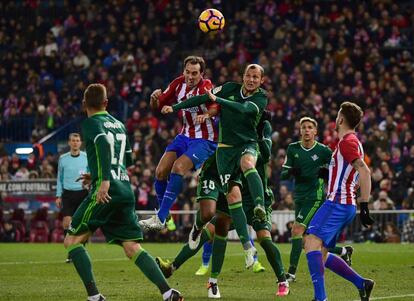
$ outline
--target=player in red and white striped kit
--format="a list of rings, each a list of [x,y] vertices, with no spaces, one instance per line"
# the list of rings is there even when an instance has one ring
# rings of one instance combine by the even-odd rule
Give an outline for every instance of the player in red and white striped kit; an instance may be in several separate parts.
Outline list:
[[[363,112],[359,106],[350,102],[343,102],[335,122],[340,140],[332,156],[329,169],[329,179],[327,199],[313,217],[306,232],[305,247],[309,270],[314,288],[314,301],[327,301],[324,283],[324,273],[325,267],[354,284],[358,290],[362,301],[368,301],[375,282],[370,279],[363,278],[350,267],[346,263],[341,257],[328,253],[327,249],[335,247],[337,237],[347,225],[351,223],[356,214],[356,193],[359,186],[361,194],[359,203],[361,211],[360,216],[361,223],[366,227],[374,223],[373,219],[369,216],[368,201],[371,190],[371,180],[370,171],[364,161],[364,155],[362,146],[356,135],[355,130],[362,118]]]
[[[218,136],[214,123],[213,117],[217,112],[217,104],[213,103],[207,103],[191,108],[181,110],[179,114],[183,123],[183,127],[181,132],[167,148],[156,169],[155,187],[160,208],[157,214],[148,219],[139,222],[144,230],[161,230],[165,225],[165,221],[169,214],[169,211],[177,196],[182,191],[182,179],[184,174],[192,169],[198,169],[215,151],[217,147],[216,141]],[[184,60],[184,70],[183,74],[171,82],[167,89],[163,92],[159,89],[155,90],[151,96],[151,108],[158,109],[164,106],[182,102],[193,96],[203,94],[212,87],[211,80],[202,78],[205,68],[205,63],[202,57],[190,56]],[[201,117],[203,122],[199,121]]]

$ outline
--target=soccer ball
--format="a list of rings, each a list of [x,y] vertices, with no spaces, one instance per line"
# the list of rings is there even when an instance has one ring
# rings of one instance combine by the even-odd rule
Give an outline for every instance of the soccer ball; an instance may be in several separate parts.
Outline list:
[[[219,31],[223,29],[225,24],[225,20],[223,15],[219,10],[213,9],[205,9],[200,15],[198,21],[199,27],[202,31],[206,33]]]

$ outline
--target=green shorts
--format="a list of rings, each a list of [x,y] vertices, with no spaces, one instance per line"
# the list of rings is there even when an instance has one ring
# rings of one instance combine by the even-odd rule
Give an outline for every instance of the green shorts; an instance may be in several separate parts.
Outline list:
[[[220,193],[223,193],[222,185],[221,184],[218,175],[214,156],[209,159],[208,165],[206,164],[204,165],[199,177],[197,188],[196,197],[197,202],[204,199],[211,199],[217,201]]]
[[[258,145],[255,141],[238,146],[219,146],[216,151],[216,155],[217,169],[223,189],[227,192],[228,190],[228,183],[233,182],[237,183],[241,185],[241,179],[242,173],[240,167],[240,162],[241,158],[244,154],[251,153],[254,157],[258,158]]]
[[[81,204],[73,216],[71,224],[68,230],[69,235],[80,235],[87,232],[93,232],[100,227],[108,243],[120,244],[124,241],[139,241],[143,239],[142,232],[138,222],[138,218],[135,212],[135,202],[119,202],[113,198],[108,204],[97,204],[94,198],[88,196]]]
[[[323,201],[315,201],[313,202],[308,201],[304,202],[295,202],[295,219],[296,223],[300,224],[306,228],[307,228],[310,221],[316,212],[321,206],[323,203]]]
[[[265,203],[267,215],[264,221],[260,221],[255,217],[254,212],[255,205],[250,198],[246,199],[243,199],[243,209],[245,213],[247,220],[247,224],[253,227],[254,231],[266,230],[271,231],[272,227],[272,223],[271,219],[272,215],[272,207],[271,209],[272,200],[270,200],[266,197]],[[216,211],[226,215],[230,216],[230,214],[226,198],[223,194],[220,194],[216,207]],[[233,224],[230,229],[232,230],[234,229]]]

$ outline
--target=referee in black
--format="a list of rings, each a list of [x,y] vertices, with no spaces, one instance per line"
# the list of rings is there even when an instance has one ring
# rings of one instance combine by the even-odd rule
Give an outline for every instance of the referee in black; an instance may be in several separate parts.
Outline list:
[[[80,181],[77,181],[81,175],[88,173],[88,166],[86,153],[80,150],[82,143],[80,134],[76,133],[70,133],[68,143],[70,151],[64,154],[59,157],[57,180],[56,205],[60,208],[63,215],[63,227],[66,235],[67,230],[69,227],[74,213],[84,199],[88,194],[88,190],[85,189]],[[69,256],[66,261],[67,263],[71,262]]]

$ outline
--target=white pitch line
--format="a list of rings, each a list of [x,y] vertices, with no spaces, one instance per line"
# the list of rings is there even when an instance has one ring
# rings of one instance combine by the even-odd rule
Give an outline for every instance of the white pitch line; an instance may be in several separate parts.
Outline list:
[[[3,265],[20,265],[27,264],[31,265],[52,264],[57,264],[64,263],[64,260],[59,260],[61,261],[26,261],[6,262],[0,262],[0,266]],[[125,257],[121,257],[123,258],[119,258],[101,259],[97,259],[91,261],[93,262],[99,262],[118,261],[124,261],[129,260]]]
[[[399,298],[414,297],[414,294],[409,294],[405,295],[398,295],[382,297],[375,297],[369,299],[371,300],[385,300]],[[360,301],[360,299],[356,300],[352,300],[355,301]]]
[[[0,262],[0,266],[13,265],[21,265],[25,264],[32,265],[53,264],[60,264],[65,262],[61,260],[59,261],[26,261],[6,262]],[[102,262],[121,261],[126,261],[129,259],[125,257],[120,257],[122,258],[117,258],[97,259],[92,259],[92,262]],[[244,255],[244,253],[231,253],[226,255],[226,257],[231,257],[240,256]],[[167,259],[174,259],[174,257],[164,257]]]

